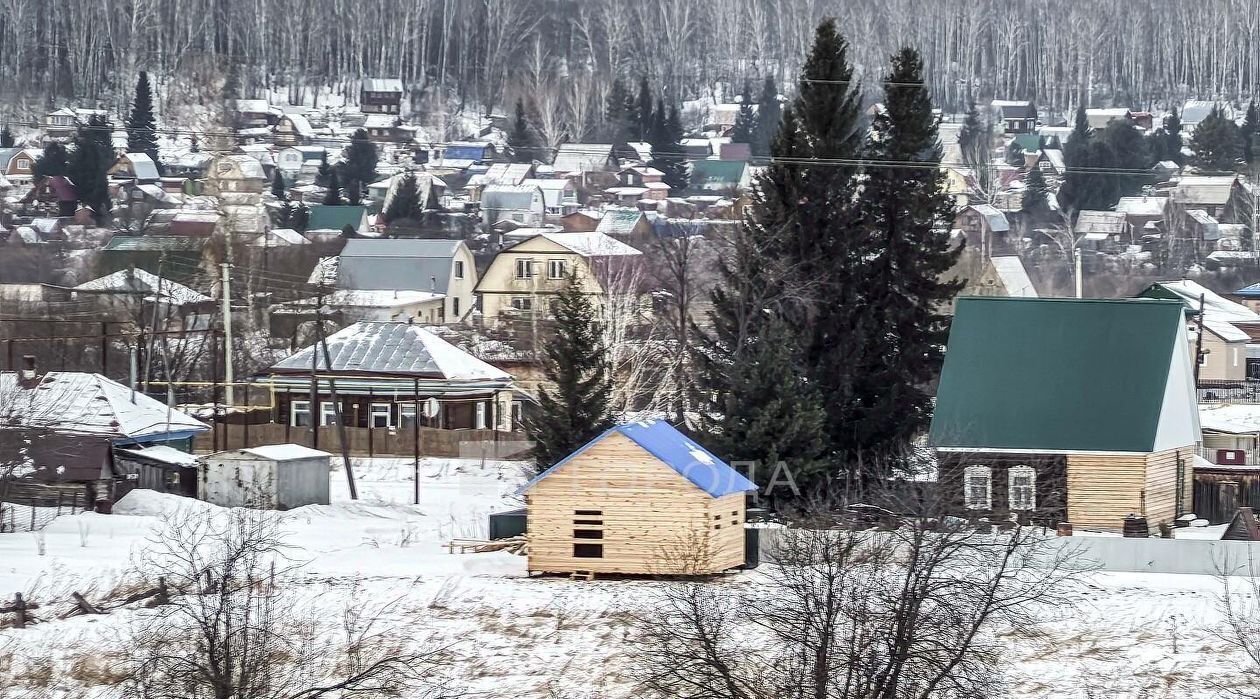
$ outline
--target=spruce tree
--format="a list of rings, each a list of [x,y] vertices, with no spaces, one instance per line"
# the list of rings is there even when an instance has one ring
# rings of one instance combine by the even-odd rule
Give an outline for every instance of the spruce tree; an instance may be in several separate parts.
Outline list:
[[[752,144],[756,138],[757,118],[753,105],[750,85],[746,80],[743,90],[739,109],[731,135],[731,142],[736,143]]]
[[[1066,171],[1057,196],[1060,209],[1067,212],[1077,212],[1089,208],[1088,204],[1089,191],[1097,176],[1090,172],[1092,150],[1093,132],[1088,123],[1083,103],[1078,106],[1073,130],[1063,148],[1064,162]]]
[[[68,162],[67,175],[75,186],[82,204],[92,209],[99,221],[110,212],[110,198],[108,190],[107,171],[114,161],[110,140],[110,126],[108,120],[100,116],[93,116],[79,131],[74,141],[74,147]]]
[[[332,169],[327,160],[327,151],[322,151],[320,158],[320,164],[318,167],[314,182],[318,186],[326,187],[330,179],[332,173]]]
[[[0,148],[12,148],[15,144],[14,136],[7,125],[0,129]]]
[[[523,100],[517,99],[511,128],[507,136],[509,152],[513,162],[527,164],[539,159],[539,141],[536,132],[528,119]]]
[[[752,154],[760,158],[766,158],[770,152],[770,147],[779,129],[782,116],[782,106],[779,100],[778,90],[773,76],[767,76],[764,81],[761,94],[758,101],[757,118],[756,127],[752,144]]]
[[[53,176],[66,175],[68,171],[69,154],[62,144],[54,141],[49,143],[43,150],[42,154],[35,162],[32,167],[32,173],[35,179]]]
[[[604,138],[615,146],[619,158],[628,159],[637,158],[637,153],[626,145],[631,141],[637,140],[637,110],[635,97],[620,78],[615,78],[605,103],[604,116],[605,125],[603,130]]]
[[[648,164],[663,173],[662,181],[671,187],[671,193],[677,194],[684,191],[689,183],[689,166],[686,160],[682,143],[682,131],[676,108],[666,108],[662,101],[658,100],[649,139],[651,146],[651,159]]]
[[[132,108],[125,124],[127,135],[127,153],[146,153],[160,169],[159,155],[157,142],[156,121],[154,113],[153,96],[148,77],[146,72],[141,71],[137,80]]]
[[[1036,221],[1045,216],[1050,211],[1047,196],[1050,190],[1040,167],[1033,167],[1025,178],[1025,188],[1021,203],[1021,211]]]
[[[1238,126],[1230,119],[1226,117],[1220,106],[1216,105],[1195,129],[1189,144],[1194,156],[1190,163],[1204,172],[1231,172],[1236,169],[1243,152],[1241,135]]]
[[[378,162],[378,155],[375,145],[369,140],[366,130],[358,129],[353,134],[344,154],[344,160],[339,164],[340,174],[340,181],[346,186],[348,194],[353,188],[356,196],[361,197],[362,189],[375,181]]]
[[[1240,134],[1243,144],[1243,159],[1248,165],[1253,164],[1255,160],[1254,143],[1260,124],[1260,113],[1253,98],[1248,105],[1244,122],[1241,128]]]
[[[653,107],[653,98],[646,76],[640,78],[636,107],[635,132],[636,142],[647,142],[651,131],[655,114]]]
[[[574,274],[569,277],[552,306],[555,318],[554,331],[543,346],[543,373],[550,385],[540,388],[537,414],[526,422],[526,432],[534,444],[534,457],[538,471],[550,467],[596,436],[612,426],[611,403],[612,380],[606,350],[602,343],[595,307],[583,292],[581,280]]]
[[[962,281],[941,281],[959,258],[960,250],[951,244],[947,224],[952,218],[952,206],[939,165],[942,153],[922,60],[916,50],[906,47],[893,56],[890,72],[885,76],[885,111],[875,118],[868,146],[869,159],[895,163],[914,162],[918,167],[881,166],[870,169],[862,196],[864,232],[875,254],[856,265],[863,300],[856,312],[861,333],[847,343],[847,355],[855,365],[851,394],[830,395],[834,445],[838,452],[864,456],[861,460],[845,459],[854,474],[865,480],[886,475],[891,461],[907,454],[913,438],[929,424],[932,398],[927,389],[941,368],[948,329],[947,304],[963,286]]]
[[[341,187],[337,170],[333,169],[329,174],[326,187],[326,192],[322,204],[330,206],[340,206],[346,204],[341,195]]]
[[[989,195],[992,191],[992,154],[993,128],[991,123],[981,115],[975,103],[971,102],[968,112],[958,136],[960,153],[964,165],[971,170],[982,195]]]
[[[403,219],[419,220],[422,210],[418,185],[415,176],[412,172],[407,172],[399,182],[391,199],[383,214],[383,218],[386,224]]]
[[[275,169],[271,185],[271,194],[277,199],[283,201],[287,199],[285,181],[279,169]]]
[[[1163,121],[1164,143],[1160,160],[1170,160],[1179,165],[1184,165],[1185,157],[1182,150],[1183,146],[1183,141],[1181,133],[1182,129],[1181,121],[1177,111],[1174,107]]]
[[[1114,171],[1127,171],[1098,174],[1095,178],[1095,190],[1098,194],[1094,199],[1091,209],[1108,210],[1114,207],[1120,197],[1140,195],[1143,187],[1154,182],[1150,169],[1155,163],[1146,141],[1138,130],[1126,120],[1112,120],[1096,139],[1107,146],[1104,151],[1096,153],[1092,160],[1094,166]]]

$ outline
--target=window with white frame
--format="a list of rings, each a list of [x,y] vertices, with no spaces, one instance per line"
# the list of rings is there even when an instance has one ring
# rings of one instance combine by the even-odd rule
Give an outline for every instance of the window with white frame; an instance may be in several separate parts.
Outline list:
[[[564,279],[567,275],[567,265],[565,260],[559,259],[548,260],[548,278],[553,280],[560,279]]]
[[[485,402],[477,402],[475,405],[475,429],[486,429],[486,418],[487,414]]]
[[[413,403],[404,403],[399,405],[399,422],[401,427],[406,428],[412,428],[416,420],[416,405]]]
[[[464,279],[464,262],[458,260],[454,262],[454,277],[457,279]]]
[[[335,403],[331,402],[320,402],[320,422],[321,426],[337,425],[337,413]]]
[[[970,509],[986,510],[991,509],[992,475],[990,466],[967,466],[964,471],[964,490],[965,508]]]
[[[30,167],[30,160],[23,158],[17,160],[16,164],[16,168],[20,170],[26,169]]]
[[[533,260],[525,258],[520,258],[516,260],[516,278],[520,279],[533,278]]]
[[[292,401],[290,404],[290,424],[294,426],[310,426],[311,422],[310,401]]]
[[[370,407],[370,426],[376,428],[387,428],[392,426],[391,413],[391,407],[389,403],[372,403]]]
[[[1032,510],[1036,508],[1036,473],[1034,468],[1026,465],[1019,465],[1010,468],[1008,474],[1009,510]]]

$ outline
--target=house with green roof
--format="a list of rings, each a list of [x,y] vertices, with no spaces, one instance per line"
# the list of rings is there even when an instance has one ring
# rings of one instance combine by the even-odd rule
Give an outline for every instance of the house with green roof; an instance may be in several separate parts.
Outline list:
[[[750,185],[751,178],[748,162],[733,160],[700,159],[691,161],[691,175],[689,188],[696,191],[710,192],[746,191]]]
[[[340,206],[320,205],[312,205],[309,209],[309,217],[306,230],[311,231],[325,230],[342,231],[348,224],[358,233],[367,232],[368,224],[367,208],[363,206],[356,206],[344,205]]]
[[[1191,510],[1194,452],[1201,438],[1192,366],[1184,329],[1183,304],[1174,301],[970,297],[957,300],[928,441],[939,459],[938,484],[943,498],[957,513],[1054,525],[1066,521],[1081,529],[1120,530],[1127,515],[1143,516],[1152,528]]]

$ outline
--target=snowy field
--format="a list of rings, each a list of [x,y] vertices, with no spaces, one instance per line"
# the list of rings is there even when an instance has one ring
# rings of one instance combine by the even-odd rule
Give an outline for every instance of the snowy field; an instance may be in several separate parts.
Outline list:
[[[446,671],[451,684],[475,697],[614,698],[634,696],[620,647],[630,630],[629,612],[650,598],[651,581],[527,579],[524,558],[506,553],[448,554],[441,544],[452,538],[484,537],[487,513],[520,507],[513,493],[523,477],[523,463],[444,459],[422,460],[420,505],[413,505],[412,462],[407,459],[358,459],[359,502],[349,500],[343,471],[333,472],[333,505],[305,507],[279,514],[295,559],[303,563],[295,585],[313,624],[332,623],[350,604],[390,610],[385,617],[419,647],[445,647],[457,658]],[[1043,627],[1005,635],[1014,697],[1138,699],[1216,697],[1214,689],[1244,668],[1243,659],[1219,639],[1218,581],[1208,576],[1106,573],[1090,576],[1084,602]],[[58,518],[41,533],[0,534],[0,604],[18,591],[51,608],[61,609],[74,591],[96,600],[129,584],[134,557],[169,513],[180,507],[215,508],[177,497],[138,490],[119,503],[113,515],[84,514]],[[116,697],[117,689],[93,685],[101,673],[84,671],[86,656],[109,659],[137,610],[124,610],[105,615],[45,621],[24,630],[0,629],[0,697]],[[718,584],[757,585],[757,571],[737,574]]]

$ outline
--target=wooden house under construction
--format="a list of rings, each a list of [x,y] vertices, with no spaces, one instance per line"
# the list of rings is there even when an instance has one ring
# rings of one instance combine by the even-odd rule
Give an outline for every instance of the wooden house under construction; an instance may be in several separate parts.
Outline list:
[[[646,421],[615,426],[525,484],[519,492],[525,495],[527,508],[528,568],[531,573],[710,574],[740,566],[745,562],[745,494],[757,486],[664,421]]]

